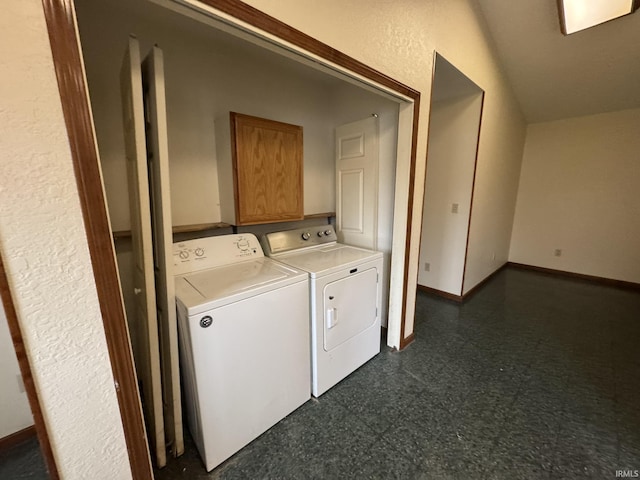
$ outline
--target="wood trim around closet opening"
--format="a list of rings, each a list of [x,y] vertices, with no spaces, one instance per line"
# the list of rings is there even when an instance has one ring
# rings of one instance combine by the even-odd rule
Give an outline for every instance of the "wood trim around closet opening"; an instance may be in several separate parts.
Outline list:
[[[417,153],[418,123],[419,118],[420,98],[419,94],[414,100],[413,127],[412,136],[411,157],[409,177],[408,202],[407,209],[407,221],[405,245],[403,280],[402,305],[401,323],[400,350],[412,343],[415,338],[415,334],[413,331],[408,335],[405,336],[406,332],[407,312],[407,299],[409,288],[409,274],[410,258],[411,236],[413,221],[413,212],[414,208],[416,159]]]
[[[420,96],[419,92],[405,85],[361,62],[335,49],[273,17],[239,0],[197,0],[198,2],[234,17],[239,20],[288,42],[306,51],[382,85],[415,101]]]
[[[74,6],[71,0],[43,0],[43,6],[67,131],[90,254],[117,396],[133,478],[143,480],[153,478],[140,401],[116,265],[110,227],[108,220],[96,146],[81,54],[76,30]]]
[[[41,451],[51,479],[56,480],[60,479],[40,404],[38,398],[36,389],[26,351],[14,303],[11,296],[9,284],[2,257],[0,255],[0,295],[4,309],[11,337],[15,350],[21,375],[34,421],[35,430],[39,441]]]

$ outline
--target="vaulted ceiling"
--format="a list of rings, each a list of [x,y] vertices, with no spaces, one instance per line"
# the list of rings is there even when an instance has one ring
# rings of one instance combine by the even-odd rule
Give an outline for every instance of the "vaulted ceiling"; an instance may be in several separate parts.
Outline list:
[[[563,35],[560,30],[556,0],[476,0],[485,18],[503,67],[528,121],[533,123],[558,119],[640,107],[640,12],[567,36]]]

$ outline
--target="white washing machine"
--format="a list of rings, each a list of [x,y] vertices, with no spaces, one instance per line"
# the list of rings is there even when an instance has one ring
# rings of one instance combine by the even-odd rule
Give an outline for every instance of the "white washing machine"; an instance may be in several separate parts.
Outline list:
[[[318,397],[380,352],[381,330],[381,305],[382,253],[338,243],[335,231],[331,225],[321,226],[266,234],[262,239],[264,250],[267,255],[289,266],[308,272],[310,281],[311,360],[312,369],[312,395]]]
[[[256,237],[252,233],[203,238],[174,244],[173,251],[181,358],[188,425],[207,470],[211,470],[304,403],[310,398],[310,370],[308,274],[266,258]]]

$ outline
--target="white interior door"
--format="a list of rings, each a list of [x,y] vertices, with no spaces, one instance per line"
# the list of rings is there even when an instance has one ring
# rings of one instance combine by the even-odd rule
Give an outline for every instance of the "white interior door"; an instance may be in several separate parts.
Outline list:
[[[149,172],[149,183],[152,201],[152,212],[157,311],[160,336],[162,379],[166,436],[173,455],[178,456],[184,454],[184,449],[180,384],[174,278],[173,274],[171,206],[168,149],[163,54],[159,47],[155,46],[142,64],[143,86],[145,95],[147,152]]]
[[[363,120],[340,126],[336,130],[336,228],[339,241],[351,245],[372,249],[377,249],[378,176],[379,162],[379,131],[378,118],[373,116]]]
[[[141,389],[143,407],[149,440],[159,468],[166,464],[160,361],[153,265],[153,250],[148,181],[143,92],[139,44],[136,38],[130,36],[128,48],[125,54],[121,71],[121,92],[123,99],[123,122],[128,173],[131,219],[132,243],[134,263],[134,290],[136,301],[135,318],[130,321],[130,327],[135,330],[133,347],[136,369]]]

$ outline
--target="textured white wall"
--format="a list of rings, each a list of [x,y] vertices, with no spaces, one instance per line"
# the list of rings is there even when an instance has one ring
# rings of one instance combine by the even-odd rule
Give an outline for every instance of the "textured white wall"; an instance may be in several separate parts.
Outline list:
[[[435,49],[486,92],[477,169],[466,276],[463,291],[467,291],[507,261],[526,125],[519,107],[497,61],[484,21],[474,0],[411,0],[400,2],[373,0],[364,4],[359,0],[329,0],[306,2],[295,0],[245,0],[250,4],[343,52],[422,92],[418,139],[415,199],[407,302],[409,314],[408,326],[411,331],[415,292],[411,285],[416,285],[421,221],[433,55]]]
[[[640,137],[638,127],[640,123],[640,109],[635,109],[529,125],[528,129],[511,247],[510,260],[514,262],[632,282],[640,283]],[[558,257],[554,255],[555,249],[562,249],[562,255]]]
[[[482,103],[482,92],[433,103],[431,111],[430,138],[428,149],[428,159],[418,280],[418,284],[461,296],[467,239],[479,125]],[[458,204],[458,213],[452,213],[452,207],[454,203]],[[430,271],[424,270],[425,263],[430,263]]]
[[[8,274],[12,293],[54,453],[62,479],[128,479],[131,475],[86,240],[68,143],[41,2],[37,0],[25,0],[20,2],[5,2],[0,17],[0,149],[2,156],[0,167],[0,246]]]
[[[23,388],[21,392],[19,380],[20,372],[10,334],[4,309],[0,303],[0,383],[1,387],[0,392],[0,439],[34,424],[26,394]]]

